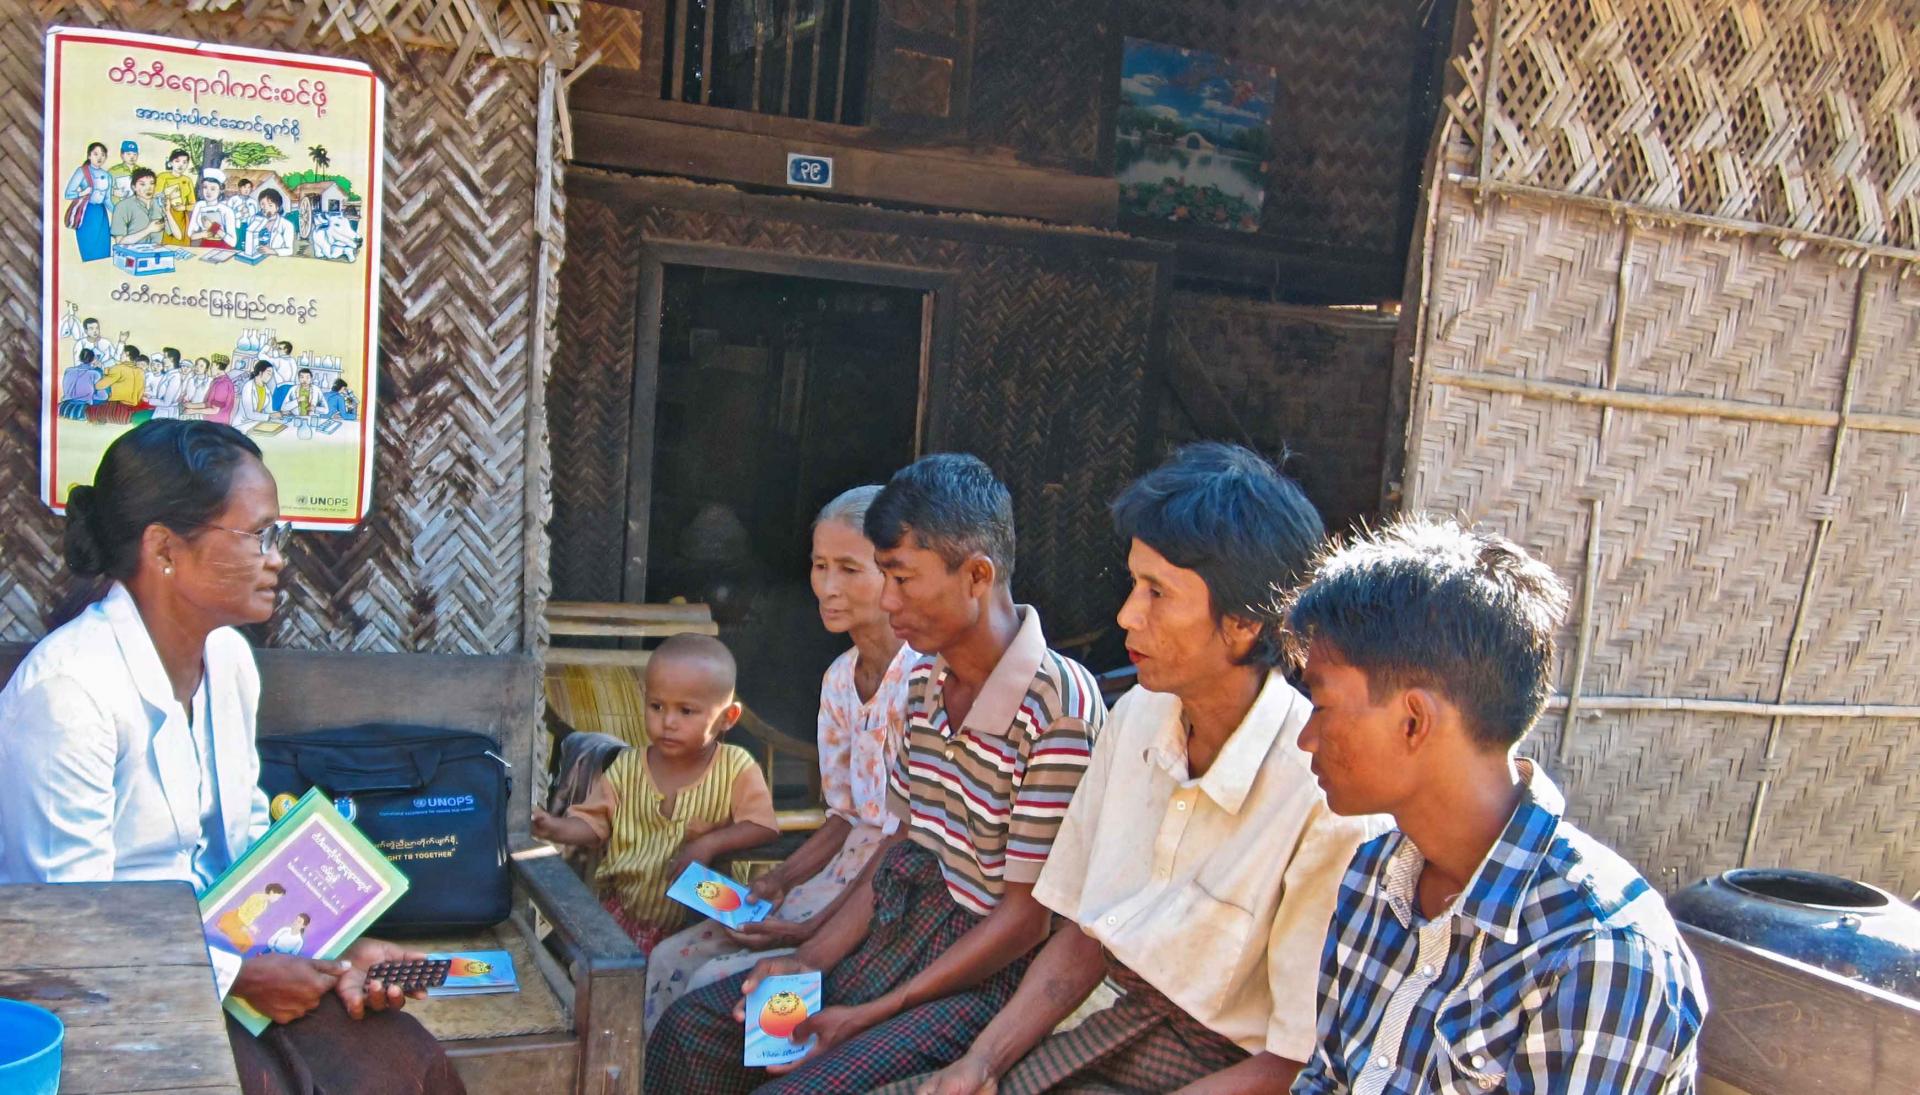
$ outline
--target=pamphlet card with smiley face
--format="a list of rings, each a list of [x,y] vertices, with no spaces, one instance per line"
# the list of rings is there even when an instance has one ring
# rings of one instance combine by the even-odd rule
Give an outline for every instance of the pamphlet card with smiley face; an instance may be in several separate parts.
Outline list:
[[[449,960],[448,977],[442,985],[428,989],[428,996],[439,997],[518,992],[517,979],[511,953],[507,951],[430,952],[428,958]]]
[[[745,1066],[754,1067],[787,1064],[804,1058],[817,1042],[817,1037],[809,1037],[804,1043],[796,1044],[792,1039],[793,1032],[805,1019],[821,1010],[821,976],[817,971],[799,974],[771,976],[759,983],[745,1001]]]
[[[747,888],[730,878],[698,863],[692,863],[666,892],[669,897],[733,929],[764,919],[773,910],[770,902],[750,900]]]

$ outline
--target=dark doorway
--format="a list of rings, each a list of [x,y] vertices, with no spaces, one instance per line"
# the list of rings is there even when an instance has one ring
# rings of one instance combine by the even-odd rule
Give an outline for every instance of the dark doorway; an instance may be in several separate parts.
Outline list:
[[[923,326],[928,294],[923,290],[686,265],[663,267],[644,600],[659,603],[677,597],[710,604],[722,635],[739,660],[742,698],[768,723],[804,739],[812,736],[821,674],[847,641],[822,631],[809,585],[810,526],[817,509],[846,488],[884,480],[915,455],[921,407]]]

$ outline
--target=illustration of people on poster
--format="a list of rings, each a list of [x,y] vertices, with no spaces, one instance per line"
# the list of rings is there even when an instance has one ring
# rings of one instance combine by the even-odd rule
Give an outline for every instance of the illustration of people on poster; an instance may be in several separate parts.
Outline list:
[[[257,442],[279,483],[283,513],[301,527],[345,529],[363,519],[369,503],[374,428],[383,89],[369,68],[356,62],[92,29],[54,28],[47,35],[44,193],[42,498],[59,513],[72,486],[90,481],[106,446],[123,431],[152,418],[203,418],[233,425]]]

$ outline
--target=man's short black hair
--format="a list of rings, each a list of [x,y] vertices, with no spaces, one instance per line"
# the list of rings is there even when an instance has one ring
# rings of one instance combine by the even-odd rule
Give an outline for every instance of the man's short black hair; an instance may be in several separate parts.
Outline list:
[[[90,365],[95,361],[96,355],[93,349],[89,348],[82,348],[79,353],[78,358],[81,365]]]
[[[1343,660],[1364,672],[1376,702],[1391,688],[1428,687],[1460,708],[1475,739],[1490,748],[1509,749],[1526,735],[1544,708],[1552,686],[1553,635],[1565,615],[1569,596],[1554,572],[1503,536],[1414,515],[1362,536],[1324,556],[1291,607],[1289,621],[1298,642],[1327,644]]]
[[[1011,495],[984,462],[971,454],[944,453],[925,456],[895,473],[870,506],[864,521],[864,532],[880,551],[898,547],[910,530],[920,546],[939,555],[952,571],[973,554],[984,555],[994,563],[997,584],[1005,585],[1012,577],[1015,561],[1015,533]]]
[[[143,167],[134,170],[129,177],[129,185],[135,185],[144,178],[157,180],[157,174],[150,169]]]
[[[1214,622],[1230,616],[1259,625],[1258,637],[1240,664],[1274,667],[1284,659],[1285,597],[1302,579],[1326,537],[1321,517],[1299,487],[1256,453],[1236,445],[1202,441],[1180,448],[1169,461],[1129,485],[1111,505],[1116,530],[1124,540],[1138,540],[1177,566],[1197,572],[1207,585]]]

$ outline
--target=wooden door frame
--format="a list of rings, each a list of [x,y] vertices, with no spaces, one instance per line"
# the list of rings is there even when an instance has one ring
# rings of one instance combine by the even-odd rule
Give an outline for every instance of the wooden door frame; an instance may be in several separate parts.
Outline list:
[[[920,290],[923,296],[913,454],[916,459],[944,430],[944,410],[929,397],[949,379],[956,323],[955,275],[950,271],[841,259],[819,258],[694,242],[649,240],[640,243],[631,421],[628,434],[627,490],[622,597],[630,602],[644,596],[647,574],[655,423],[658,391],[665,266],[693,266]]]

